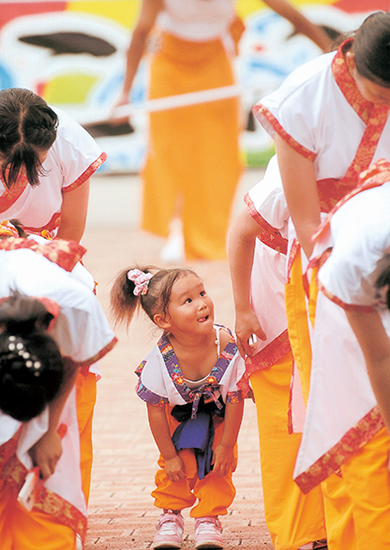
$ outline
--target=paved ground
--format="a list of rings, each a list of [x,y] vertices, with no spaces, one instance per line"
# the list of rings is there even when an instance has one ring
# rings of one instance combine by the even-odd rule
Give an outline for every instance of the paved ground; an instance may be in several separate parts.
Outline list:
[[[158,334],[150,322],[143,317],[138,317],[133,323],[128,333],[118,330],[119,345],[100,363],[104,378],[98,383],[98,401],[95,414],[94,435],[95,455],[91,489],[89,527],[86,550],[138,550],[150,548],[159,511],[154,506],[150,495],[156,468],[157,450],[148,428],[145,407],[134,391],[136,380],[133,371],[158,338]],[[83,243],[89,249],[84,262],[99,283],[99,299],[108,313],[108,296],[112,281],[119,270],[131,264],[158,264],[162,241],[136,230],[139,195],[139,180],[135,177],[123,177],[105,178],[96,176],[92,183],[90,212],[86,234]],[[235,477],[237,495],[227,517],[223,518],[225,550],[240,546],[246,549],[269,550],[273,548],[264,522],[255,407],[248,401],[239,441],[239,462]],[[227,262],[199,262],[191,264],[204,280],[207,288],[216,305],[216,319],[233,327],[233,314],[231,290]],[[261,173],[251,172],[246,174],[238,194],[235,212],[241,207],[243,193],[261,177]],[[194,548],[193,520],[185,512],[185,549]]]

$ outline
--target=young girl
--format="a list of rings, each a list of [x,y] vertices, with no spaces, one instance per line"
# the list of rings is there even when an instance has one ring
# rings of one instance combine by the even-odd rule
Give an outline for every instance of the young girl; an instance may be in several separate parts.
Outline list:
[[[219,515],[225,515],[235,496],[232,474],[236,467],[237,457],[236,442],[243,415],[244,398],[249,396],[249,387],[239,383],[244,373],[244,363],[237,350],[236,343],[229,330],[222,326],[214,324],[214,305],[198,275],[190,269],[182,268],[164,270],[148,267],[143,269],[127,269],[118,275],[111,292],[111,304],[115,321],[129,324],[137,307],[141,307],[155,324],[164,331],[156,346],[150,351],[136,371],[140,378],[136,393],[146,402],[150,427],[161,455],[158,462],[160,468],[156,476],[156,488],[152,493],[157,507],[163,510],[158,522],[153,548],[181,547],[184,524],[182,509],[193,506],[198,499],[190,514],[195,520],[195,548],[223,548]]]

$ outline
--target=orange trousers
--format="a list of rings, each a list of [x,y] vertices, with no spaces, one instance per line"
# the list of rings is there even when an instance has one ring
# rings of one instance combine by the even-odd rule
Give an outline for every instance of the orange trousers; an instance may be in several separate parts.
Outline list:
[[[227,509],[233,502],[236,492],[232,479],[232,472],[220,478],[210,473],[202,480],[198,478],[195,454],[192,449],[184,449],[178,452],[185,465],[186,479],[174,482],[169,479],[165,473],[164,466],[164,459],[160,456],[158,462],[160,468],[157,472],[155,478],[156,488],[152,493],[157,508],[175,510],[182,510],[193,506],[189,515],[194,518],[223,515],[227,515]],[[222,437],[224,423],[219,419],[214,419],[214,426],[215,431],[213,445],[213,449],[218,445]],[[170,407],[166,407],[167,417],[171,435],[179,424],[170,414]],[[237,445],[235,451],[237,462]],[[195,501],[199,502],[194,506]]]
[[[292,356],[289,352],[269,369],[256,371],[250,378],[256,402],[260,445],[260,457],[265,515],[266,521],[275,550],[295,550],[306,543],[326,537],[323,497],[321,489],[317,487],[305,495],[293,480],[293,473],[295,462],[302,435],[297,433],[290,434],[288,430],[288,414],[292,365]]]
[[[76,546],[76,539],[75,532],[70,528],[58,522],[54,517],[47,514],[36,511],[28,512],[17,503],[17,495],[15,490],[6,485],[0,493],[0,546],[1,550],[75,550]]]
[[[87,505],[89,498],[93,457],[92,428],[94,409],[96,402],[97,391],[95,374],[89,372],[85,373],[81,369],[76,381],[76,389],[77,411],[80,439],[80,464],[82,480],[82,486]]]

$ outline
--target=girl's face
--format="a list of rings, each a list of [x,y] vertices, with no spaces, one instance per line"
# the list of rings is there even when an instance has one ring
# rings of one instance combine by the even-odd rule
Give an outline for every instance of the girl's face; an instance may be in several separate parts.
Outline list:
[[[390,88],[384,87],[361,75],[357,70],[353,53],[350,51],[346,53],[345,57],[349,71],[355,81],[357,88],[365,99],[375,104],[381,104],[390,106]]]
[[[166,326],[162,327],[174,334],[180,332],[198,334],[204,334],[212,330],[214,321],[214,305],[211,299],[206,292],[204,285],[199,277],[192,274],[188,274],[175,282],[172,289],[168,311],[168,315],[165,320]]]

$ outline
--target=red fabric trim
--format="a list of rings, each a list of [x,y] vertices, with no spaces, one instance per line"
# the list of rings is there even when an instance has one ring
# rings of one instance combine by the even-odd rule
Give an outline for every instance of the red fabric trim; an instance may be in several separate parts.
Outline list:
[[[23,249],[29,249],[57,264],[60,267],[69,272],[70,272],[85,253],[86,249],[74,241],[70,241],[59,239],[48,241],[44,244],[38,243],[32,239],[27,239],[10,237],[5,239],[0,240],[0,249],[8,251]]]
[[[291,279],[291,272],[292,266],[295,260],[296,256],[300,253],[301,247],[297,239],[294,239],[294,240],[291,247],[287,265],[287,283],[290,283]]]
[[[255,116],[270,135],[274,138],[275,133],[279,135],[288,145],[302,156],[312,161],[316,159],[316,154],[299,143],[291,136],[287,133],[272,113],[260,103],[255,105],[252,110]]]
[[[332,73],[337,84],[348,102],[365,124],[368,124],[370,118],[374,107],[374,104],[363,97],[357,87],[354,79],[350,73],[346,64],[343,51],[348,44],[352,44],[354,38],[348,38],[338,48],[331,65]],[[383,106],[387,111],[388,107]]]
[[[57,494],[48,490],[47,488],[42,487],[33,509],[41,511],[55,517],[58,521],[72,529],[75,533],[79,534],[83,541],[85,540],[87,528],[87,518],[75,507]],[[8,461],[4,469],[1,477],[5,482],[14,487],[17,494],[23,485],[28,472],[24,465],[19,460],[14,453]]]
[[[88,180],[95,171],[104,163],[107,158],[107,154],[103,152],[85,171],[81,174],[77,180],[70,185],[62,188],[62,192],[65,193],[69,192],[79,187]]]
[[[336,296],[331,293],[323,286],[319,280],[318,280],[317,284],[320,291],[330,300],[345,310],[351,311],[370,312],[377,311],[373,306],[363,306],[351,304],[348,304],[344,302]]]
[[[21,196],[28,184],[27,176],[26,178],[25,176],[20,178],[20,181],[16,182],[10,189],[6,188],[4,184],[3,184],[5,188],[3,193],[0,197],[0,213],[5,211]]]
[[[359,182],[352,191],[343,197],[330,211],[314,233],[310,239],[314,242],[328,230],[331,220],[334,215],[342,205],[346,203],[350,199],[359,193],[363,191],[377,187],[389,181],[390,181],[390,164],[386,159],[381,159],[360,174]]]
[[[258,352],[254,357],[247,356],[245,360],[246,372],[249,377],[255,372],[259,370],[264,370],[268,369],[291,350],[290,342],[288,336],[288,332],[287,329],[278,336],[264,348]]]
[[[83,361],[73,361],[73,359],[69,357],[67,358],[79,367],[87,367],[95,363],[103,357],[110,351],[111,351],[118,341],[118,340],[115,336],[108,344],[92,357],[87,359]]]
[[[288,240],[283,237],[282,236],[279,230],[270,225],[259,213],[256,209],[254,204],[248,193],[246,194],[244,200],[248,207],[251,216],[259,225],[264,232],[257,238],[262,242],[269,247],[285,255],[287,254]]]
[[[309,469],[298,476],[295,480],[298,485],[304,493],[308,493],[311,489],[323,481],[332,474],[338,471],[341,465],[356,452],[372,439],[377,432],[384,427],[384,422],[377,406],[376,406],[342,437],[340,441],[314,463]]]

